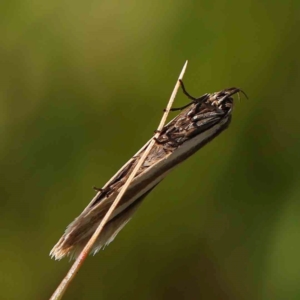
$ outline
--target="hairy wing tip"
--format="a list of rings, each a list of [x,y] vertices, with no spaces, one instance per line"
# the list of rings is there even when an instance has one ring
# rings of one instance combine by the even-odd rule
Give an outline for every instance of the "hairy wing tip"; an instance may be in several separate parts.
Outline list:
[[[66,256],[68,256],[72,249],[72,247],[65,247],[64,243],[64,239],[62,237],[58,242],[52,249],[49,254],[51,258],[56,260],[60,260]]]
[[[54,248],[51,250],[49,256],[50,254],[51,259],[60,260],[66,256],[67,254],[68,256],[68,251],[65,250],[61,248],[57,248],[55,245]]]

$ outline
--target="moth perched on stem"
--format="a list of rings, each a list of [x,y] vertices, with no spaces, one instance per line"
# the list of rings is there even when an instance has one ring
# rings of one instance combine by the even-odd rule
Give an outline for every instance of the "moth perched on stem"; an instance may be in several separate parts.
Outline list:
[[[159,131],[154,145],[134,177],[124,195],[112,213],[92,248],[94,254],[111,242],[131,218],[144,199],[157,184],[161,182],[174,167],[181,163],[226,129],[230,124],[233,105],[233,95],[243,91],[238,88],[231,88],[210,94],[206,94],[198,98],[192,97],[186,90],[184,84],[180,81],[184,94],[192,101],[185,106],[177,109],[171,109],[175,111],[181,111],[177,116]],[[51,256],[58,260],[68,255],[76,257],[87,243],[110,208],[112,204],[149,144],[150,140],[111,178],[103,188],[99,189],[97,194],[83,211],[67,228],[64,234],[51,251]]]
[[[174,88],[155,135],[129,160],[103,188],[99,189],[96,195],[82,213],[67,228],[64,234],[49,254],[58,260],[67,255],[78,257],[49,300],[60,300],[90,252],[97,252],[106,245],[110,243],[131,218],[133,214],[147,195],[173,168],[182,162],[227,128],[231,120],[231,114],[233,106],[233,95],[242,91],[237,88],[232,88],[211,94],[206,94],[199,98],[192,97],[186,90],[182,81],[187,65],[186,61]],[[184,93],[192,102],[180,108],[171,108],[180,84]],[[170,110],[182,112],[165,126],[165,121]]]

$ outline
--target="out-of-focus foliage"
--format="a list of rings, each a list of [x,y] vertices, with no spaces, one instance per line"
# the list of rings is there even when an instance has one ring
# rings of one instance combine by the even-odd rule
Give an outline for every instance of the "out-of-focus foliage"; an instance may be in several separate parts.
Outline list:
[[[0,5],[1,16],[0,75],[0,170],[1,224],[0,271],[1,299],[47,299],[71,265],[67,259],[60,262],[50,260],[48,254],[67,226],[83,209],[94,195],[93,186],[101,186],[151,137],[185,60],[190,59],[184,80],[189,92],[195,96],[233,86],[241,87],[250,97],[236,102],[232,124],[227,131],[182,165],[150,194],[132,220],[110,246],[96,256],[89,258],[66,294],[65,299],[198,299],[263,300],[300,299],[300,234],[300,186],[299,182],[300,152],[299,84],[300,80],[300,17],[300,4],[298,0],[282,1],[71,1],[3,0]],[[180,93],[176,100],[176,106],[185,104],[188,100]]]

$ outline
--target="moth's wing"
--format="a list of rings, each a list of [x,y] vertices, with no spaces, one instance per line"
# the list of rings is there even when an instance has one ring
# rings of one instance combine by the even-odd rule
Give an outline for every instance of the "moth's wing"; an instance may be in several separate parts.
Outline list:
[[[119,178],[122,176],[122,175],[130,165],[135,163],[136,159],[136,158],[140,157],[141,153],[143,153],[149,144],[151,140],[151,138],[135,155],[124,164],[108,182],[103,186],[103,190],[108,187],[112,184]],[[100,190],[83,211],[82,214],[89,210],[94,204],[100,200],[102,193]],[[175,123],[180,116],[178,114],[176,117],[172,119],[169,123],[165,125],[163,131],[165,131],[174,123]]]
[[[122,176],[122,174],[136,159],[146,148],[151,140],[149,140],[136,154],[123,165],[109,181],[104,185],[102,189],[104,189],[108,187],[117,179]],[[103,192],[99,191],[87,206],[83,211],[82,213],[86,212],[92,206],[98,201],[102,194],[102,193]]]
[[[100,250],[113,241],[117,235],[124,227],[130,220],[135,212],[141,204],[143,200],[155,187],[158,183],[137,199],[130,205],[123,210],[122,213],[118,214],[108,222],[107,222],[102,231],[100,235],[96,241],[91,251],[92,253],[96,254]],[[59,260],[65,256],[70,255],[72,259],[77,257],[83,249],[91,237],[91,233],[94,232],[101,221],[101,218],[96,224],[92,225],[89,229],[89,234],[86,234],[86,231],[81,233],[86,236],[84,237],[81,236],[75,243],[66,232],[75,230],[78,235],[78,225],[76,228],[72,228],[76,220],[68,226],[65,234],[61,238],[51,251],[50,255],[56,259]]]

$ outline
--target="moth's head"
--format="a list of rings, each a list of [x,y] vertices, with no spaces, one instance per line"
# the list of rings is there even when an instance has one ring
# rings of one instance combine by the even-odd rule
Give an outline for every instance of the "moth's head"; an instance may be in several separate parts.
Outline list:
[[[242,90],[238,88],[233,87],[231,88],[225,89],[221,91],[211,94],[211,95],[208,100],[211,104],[211,105],[215,106],[219,109],[226,111],[230,111],[232,109],[233,105],[233,95],[238,94],[238,96],[240,92],[245,95],[246,99],[247,97],[247,96]]]

